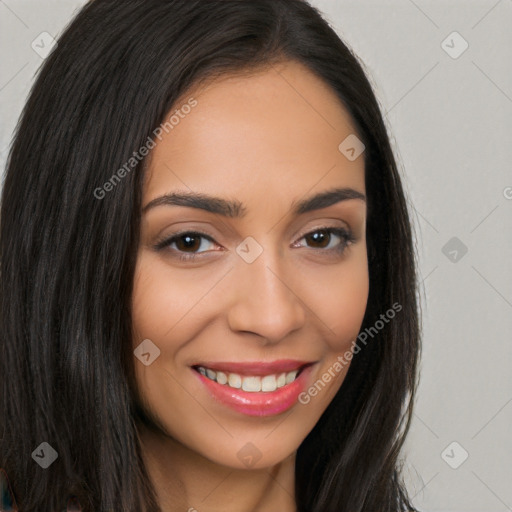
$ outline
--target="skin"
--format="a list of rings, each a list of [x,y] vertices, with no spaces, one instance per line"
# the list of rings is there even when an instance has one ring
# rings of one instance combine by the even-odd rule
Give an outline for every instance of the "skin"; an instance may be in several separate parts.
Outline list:
[[[137,386],[141,404],[153,425],[138,425],[145,459],[163,511],[233,512],[294,511],[294,468],[296,451],[339,390],[349,366],[349,361],[308,404],[296,403],[290,410],[273,416],[253,417],[236,412],[213,399],[190,366],[200,361],[271,361],[282,359],[314,361],[308,386],[319,380],[348,349],[359,333],[367,303],[369,285],[366,239],[366,201],[352,198],[299,216],[291,214],[293,202],[335,187],[349,187],[365,195],[364,155],[350,162],[337,148],[348,135],[356,133],[352,120],[332,90],[300,63],[287,61],[247,75],[224,76],[190,90],[182,104],[192,95],[199,104],[159,141],[151,153],[143,191],[143,208],[155,198],[171,192],[199,192],[242,202],[247,215],[236,219],[190,207],[162,205],[147,210],[143,215],[133,291],[133,349],[148,338],[160,349],[160,356],[148,367],[135,360]],[[335,233],[319,242],[304,236],[326,226],[350,229],[357,240],[339,253],[334,249],[345,244]],[[201,237],[192,249],[177,241],[158,251],[155,244],[183,229],[205,232],[213,241]],[[250,235],[264,250],[250,265],[239,256],[235,248]],[[236,455],[248,443],[252,443],[261,457],[249,467]],[[195,261],[179,261],[178,254],[197,253]]]

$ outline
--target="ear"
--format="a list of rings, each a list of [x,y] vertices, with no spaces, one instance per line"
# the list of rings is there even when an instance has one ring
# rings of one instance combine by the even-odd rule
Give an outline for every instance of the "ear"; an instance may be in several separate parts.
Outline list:
[[[78,499],[79,498],[72,496],[68,501],[67,508],[67,512],[81,512],[82,508]]]
[[[12,492],[6,472],[0,467],[0,512],[18,512],[18,508],[15,501],[14,496]]]

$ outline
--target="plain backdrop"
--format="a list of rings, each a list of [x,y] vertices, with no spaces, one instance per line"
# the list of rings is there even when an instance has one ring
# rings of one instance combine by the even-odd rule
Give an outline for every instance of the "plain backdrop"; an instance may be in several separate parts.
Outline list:
[[[392,139],[413,216],[420,263],[423,322],[423,356],[421,366],[421,379],[413,426],[404,450],[404,468],[409,490],[416,506],[427,512],[512,512],[512,374],[512,165],[512,0],[404,0],[382,1],[356,0],[315,0],[311,3],[320,9],[344,41],[358,54],[374,86]],[[39,66],[45,57],[33,49],[42,38],[57,37],[83,3],[79,0],[0,0],[0,49],[2,61],[0,79],[0,166],[4,168],[12,133]]]

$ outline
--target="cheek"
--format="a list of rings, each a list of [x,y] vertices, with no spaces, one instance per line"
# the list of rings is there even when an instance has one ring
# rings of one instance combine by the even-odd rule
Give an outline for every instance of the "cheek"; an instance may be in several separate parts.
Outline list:
[[[369,279],[366,254],[366,248],[361,247],[348,264],[334,267],[326,273],[320,279],[316,278],[317,285],[311,288],[309,295],[312,308],[317,316],[325,327],[325,349],[331,353],[345,352],[356,338],[360,330],[366,309],[369,290]]]
[[[150,255],[142,253],[139,257],[135,273],[132,300],[132,316],[134,336],[134,344],[146,338],[162,343],[166,340],[173,339],[183,339],[179,334],[188,323],[188,319],[196,312],[195,308],[200,302],[205,293],[212,285],[212,276],[208,277],[191,279],[185,272],[172,272],[170,267]]]
[[[366,253],[362,252],[347,265],[339,268],[323,282],[328,283],[321,291],[317,286],[314,295],[309,294],[311,299],[317,306],[317,313],[323,324],[329,328],[324,338],[323,355],[321,363],[312,376],[310,387],[299,397],[299,401],[304,407],[304,415],[308,418],[315,418],[315,423],[323,413],[342,385],[351,364],[353,345],[359,333],[366,309],[369,290],[369,278],[367,264]]]
[[[139,399],[142,400],[143,408],[159,421],[163,418],[170,402],[180,410],[186,410],[188,393],[184,393],[180,383],[183,379],[182,370],[176,363],[189,335],[185,330],[188,325],[187,321],[194,311],[194,305],[198,303],[198,297],[204,294],[204,283],[191,284],[190,279],[186,283],[177,272],[170,273],[170,267],[157,260],[151,254],[140,252],[135,271],[132,298],[132,348],[136,349],[144,340],[150,340],[159,350],[158,354],[148,366],[135,359],[135,376]],[[162,424],[165,431],[172,431],[171,423],[167,417]],[[143,345],[149,349],[151,359],[156,353],[152,345]]]
[[[146,366],[135,360],[136,379],[141,393],[151,407],[162,408],[171,395],[173,401],[180,401],[180,387],[176,380],[182,378],[178,364],[184,347],[193,335],[191,329],[201,325],[196,316],[191,323],[190,320],[201,308],[195,307],[204,293],[205,281],[185,279],[177,272],[170,273],[170,267],[155,259],[149,254],[142,252],[139,256],[135,272],[132,299],[132,350],[137,350],[139,345],[155,359]],[[151,340],[149,344],[145,340]]]

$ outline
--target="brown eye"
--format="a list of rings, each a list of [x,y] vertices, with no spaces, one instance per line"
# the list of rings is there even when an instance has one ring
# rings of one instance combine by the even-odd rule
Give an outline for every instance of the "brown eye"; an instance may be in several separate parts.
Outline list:
[[[319,230],[305,236],[306,240],[310,241],[314,244],[320,244],[320,248],[324,248],[329,244],[331,237],[330,233],[326,230]]]
[[[215,244],[214,239],[204,233],[196,232],[186,231],[184,232],[178,233],[164,239],[155,245],[155,250],[168,250],[175,257],[185,260],[192,259],[204,253],[209,252],[208,248],[208,244]]]
[[[195,234],[185,234],[175,238],[176,247],[181,251],[190,251],[195,252],[201,245],[201,239],[202,237]]]
[[[306,240],[307,247],[314,249],[319,249],[324,251],[322,252],[328,252],[335,251],[340,253],[344,251],[347,246],[356,241],[356,239],[351,232],[341,228],[325,227],[323,228],[319,228],[304,235],[302,239]]]

